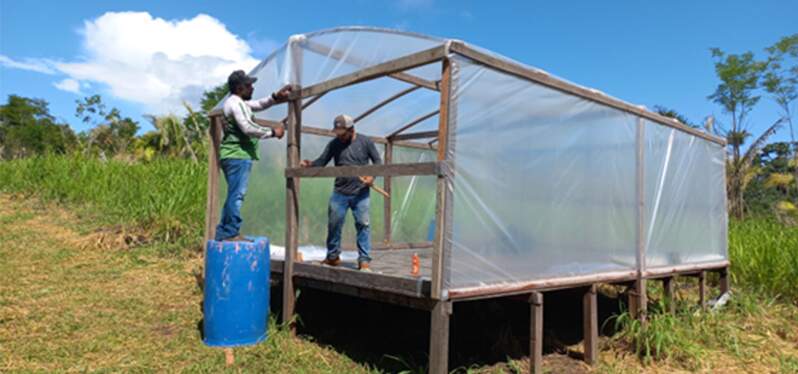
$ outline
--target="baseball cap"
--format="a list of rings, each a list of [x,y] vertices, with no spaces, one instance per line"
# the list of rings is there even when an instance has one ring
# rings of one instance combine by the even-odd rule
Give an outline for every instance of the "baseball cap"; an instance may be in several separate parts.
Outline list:
[[[236,70],[229,75],[227,83],[228,85],[228,89],[232,92],[234,88],[241,84],[253,83],[258,80],[256,77],[252,77],[247,75],[243,70]]]
[[[341,133],[354,127],[354,121],[350,115],[342,114],[335,117],[334,122],[333,131],[337,133]]]

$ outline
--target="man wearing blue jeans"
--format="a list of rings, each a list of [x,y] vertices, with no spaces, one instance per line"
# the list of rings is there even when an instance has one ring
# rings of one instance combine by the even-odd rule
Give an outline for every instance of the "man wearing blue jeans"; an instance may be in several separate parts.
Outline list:
[[[364,177],[339,177],[335,179],[334,191],[330,198],[328,212],[327,256],[322,263],[331,266],[337,266],[341,264],[340,255],[341,234],[347,211],[351,209],[355,220],[355,225],[357,232],[358,268],[363,271],[369,271],[370,255],[369,196],[369,188],[373,182],[373,176]],[[365,136],[358,136],[355,131],[353,119],[347,115],[340,115],[334,119],[334,131],[337,137],[330,141],[319,158],[313,161],[303,160],[301,166],[306,167],[312,166],[317,167],[326,166],[332,158],[336,166],[344,166],[367,165],[370,161],[374,164],[381,164],[381,158],[373,142]]]
[[[223,108],[224,119],[223,134],[219,150],[221,167],[228,185],[228,192],[221,216],[221,221],[216,229],[215,240],[236,241],[250,241],[240,234],[242,221],[240,212],[246,191],[253,160],[258,160],[258,139],[274,138],[282,138],[284,132],[282,128],[272,129],[258,125],[254,120],[252,112],[264,110],[275,104],[284,102],[291,93],[291,86],[286,86],[266,98],[258,100],[252,100],[253,84],[258,78],[247,76],[243,70],[236,70],[228,78],[228,87],[230,94],[224,103]]]

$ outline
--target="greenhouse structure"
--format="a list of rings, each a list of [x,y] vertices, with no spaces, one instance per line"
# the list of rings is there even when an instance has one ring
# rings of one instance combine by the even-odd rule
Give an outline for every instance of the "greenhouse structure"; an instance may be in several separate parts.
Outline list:
[[[282,314],[286,321],[294,315],[296,287],[309,287],[430,311],[430,372],[441,373],[448,371],[449,324],[453,303],[484,298],[523,297],[530,303],[530,368],[540,370],[544,292],[571,288],[583,290],[584,357],[590,364],[597,358],[597,284],[628,286],[631,312],[645,319],[647,280],[664,281],[666,298],[672,294],[672,279],[677,276],[699,277],[701,305],[706,302],[706,273],[719,273],[721,293],[728,292],[727,213],[725,183],[725,140],[590,88],[586,88],[467,43],[401,31],[359,27],[346,27],[293,36],[249,73],[257,78],[254,97],[264,96],[289,83],[296,87],[287,103],[256,114],[259,125],[286,128],[284,139],[260,141],[261,159],[254,164],[243,209],[244,233],[269,236],[272,244],[271,277],[283,286]],[[372,272],[362,272],[351,266],[322,266],[327,226],[327,200],[332,190],[333,176],[373,176],[388,196],[371,191]],[[358,135],[371,137],[382,154],[383,165],[299,167],[302,159],[316,159],[333,135],[333,118],[340,114],[352,115]],[[206,238],[213,238],[225,186],[220,181],[217,153],[223,119],[218,108],[210,113],[212,145],[209,160]],[[350,216],[344,236],[344,261],[351,257],[354,239]],[[420,271],[412,271],[413,259],[420,259]]]

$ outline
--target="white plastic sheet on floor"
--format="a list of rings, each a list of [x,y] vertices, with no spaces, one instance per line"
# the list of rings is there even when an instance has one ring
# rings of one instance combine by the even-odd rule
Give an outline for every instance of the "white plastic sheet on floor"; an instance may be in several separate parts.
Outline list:
[[[455,166],[451,253],[446,265],[449,274],[446,289],[519,282],[637,268],[637,130],[642,122],[644,145],[644,238],[647,268],[726,260],[725,147],[674,128],[640,119],[634,115],[494,70],[460,55],[450,55],[454,65],[451,128],[455,129],[455,140],[450,150]],[[444,39],[397,31],[354,27],[294,36],[250,73],[258,77],[254,96],[268,95],[287,82],[307,86],[446,43]],[[285,204],[285,140],[261,141],[261,160],[255,164],[243,210],[245,234],[268,235],[278,246],[284,242]],[[435,177],[393,177],[392,224],[395,242],[428,241],[435,210]],[[303,125],[330,129],[334,116],[344,113],[356,116],[411,84],[387,77],[332,91],[302,112]],[[358,133],[383,137],[415,119],[439,108],[439,92],[421,88],[385,106],[357,124]],[[327,220],[327,200],[332,189],[332,179],[304,178],[300,190],[300,243],[324,248]],[[301,159],[315,159],[331,138],[302,134]],[[394,163],[433,161],[435,152],[394,147]],[[372,242],[382,241],[382,196],[371,193]],[[434,82],[441,78],[440,62],[416,68],[406,73]],[[287,116],[284,105],[256,114],[263,119],[280,120]],[[437,129],[438,117],[434,116],[413,128],[413,132]],[[352,216],[346,222],[345,243],[354,244]]]

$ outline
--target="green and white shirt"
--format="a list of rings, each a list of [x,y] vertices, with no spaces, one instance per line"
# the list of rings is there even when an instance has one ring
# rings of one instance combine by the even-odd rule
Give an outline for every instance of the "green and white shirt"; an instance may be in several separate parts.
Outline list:
[[[276,103],[270,96],[257,100],[245,101],[237,95],[230,95],[225,101],[223,107],[224,120],[223,137],[220,146],[220,159],[246,159],[259,160],[258,140],[275,136],[270,128],[258,125],[253,120],[253,111],[261,111],[267,109]]]

